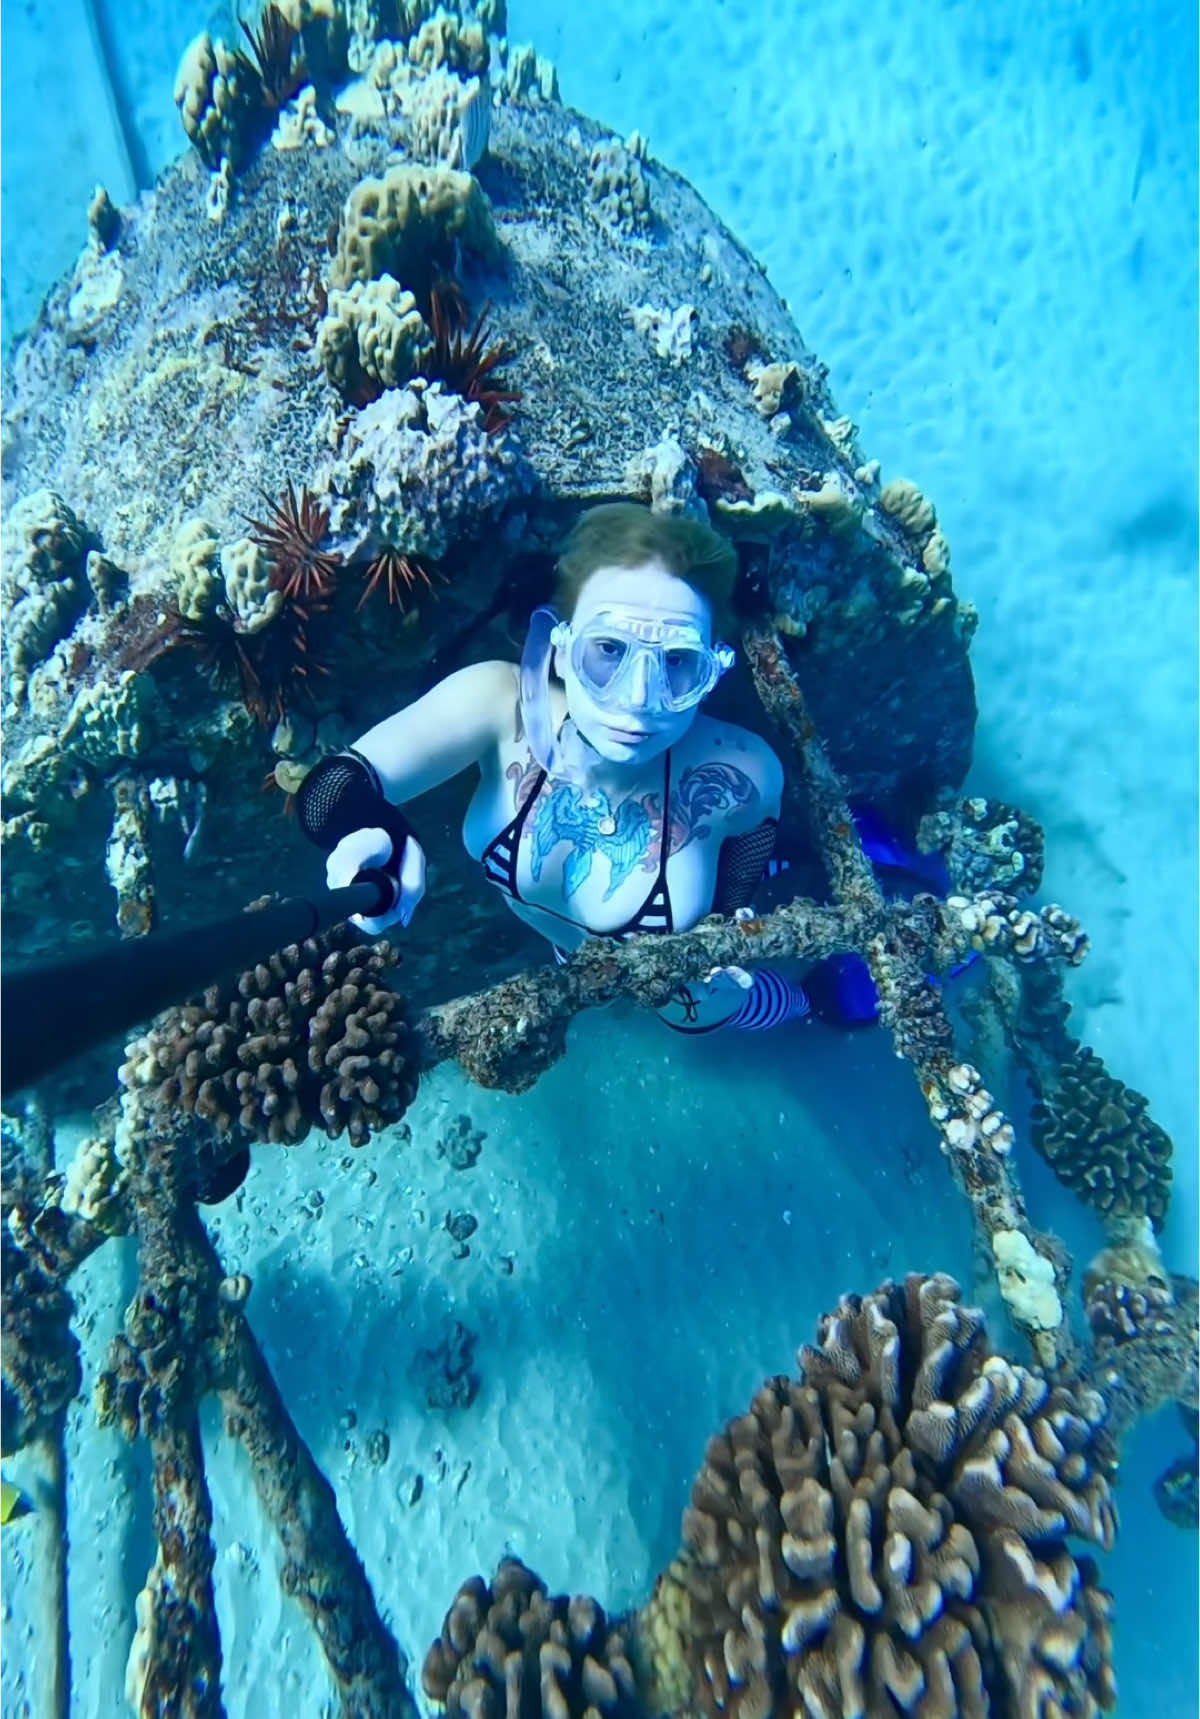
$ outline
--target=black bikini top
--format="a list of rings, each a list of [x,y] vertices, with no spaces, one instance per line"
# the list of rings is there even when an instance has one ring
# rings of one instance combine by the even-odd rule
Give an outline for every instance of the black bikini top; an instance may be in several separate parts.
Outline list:
[[[665,755],[663,804],[664,810],[658,870],[655,882],[638,912],[623,925],[603,935],[622,938],[643,934],[670,934],[675,929],[666,876],[668,858],[671,780],[670,771],[670,749]],[[547,779],[547,772],[543,769],[538,774],[531,789],[512,820],[484,849],[480,862],[486,878],[513,901],[523,903],[518,886],[518,867],[521,839],[525,823]],[[536,903],[525,903],[540,911],[575,924],[569,917]]]

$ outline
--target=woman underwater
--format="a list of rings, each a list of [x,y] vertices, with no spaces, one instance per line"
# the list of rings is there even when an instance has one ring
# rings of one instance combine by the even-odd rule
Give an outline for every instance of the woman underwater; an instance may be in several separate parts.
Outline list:
[[[635,503],[612,503],[585,511],[569,534],[558,562],[554,606],[534,614],[520,665],[490,660],[459,670],[311,771],[296,797],[300,828],[327,853],[326,878],[331,889],[347,884],[364,868],[382,868],[396,879],[395,903],[385,915],[355,921],[371,934],[408,924],[425,890],[425,855],[398,807],[474,765],[480,776],[463,822],[464,845],[514,912],[566,957],[587,938],[685,931],[711,912],[730,913],[750,903],[774,848],[783,777],[780,762],[761,736],[703,714],[700,707],[735,657],[719,637],[738,568],[733,548],[705,524],[659,515]],[[808,1014],[805,991],[775,972],[722,969],[673,998],[661,1016],[679,1030],[708,1031],[723,1025],[760,1029]]]

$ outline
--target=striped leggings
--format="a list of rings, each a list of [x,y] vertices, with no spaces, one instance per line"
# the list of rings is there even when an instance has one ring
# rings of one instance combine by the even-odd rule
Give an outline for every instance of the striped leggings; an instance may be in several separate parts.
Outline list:
[[[766,1030],[809,1015],[811,1006],[804,988],[767,967],[754,970],[751,986],[743,993],[743,1000],[733,1013],[723,1020],[703,1025],[678,1024],[668,1021],[673,1030],[694,1034],[708,1033],[727,1028],[755,1031]],[[695,1017],[695,999],[685,986],[678,995],[688,1014]]]

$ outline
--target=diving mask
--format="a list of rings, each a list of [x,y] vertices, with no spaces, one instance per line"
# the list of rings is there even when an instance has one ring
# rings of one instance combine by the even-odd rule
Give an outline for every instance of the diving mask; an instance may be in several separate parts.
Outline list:
[[[658,717],[684,715],[704,700],[736,658],[728,644],[707,645],[700,627],[690,617],[640,617],[615,609],[597,611],[578,626],[559,620],[552,609],[541,606],[532,616],[521,665],[521,704],[525,728],[533,754],[552,776],[577,773],[588,745],[569,719],[556,734],[550,713],[549,680],[554,650],[563,650],[584,693],[600,710]]]
[[[554,628],[553,644],[568,650],[572,670],[591,699],[603,709],[677,715],[695,708],[713,689],[734,660],[733,650],[724,643],[709,647],[694,620],[687,618],[633,616],[611,608],[589,616],[578,628],[561,622]]]

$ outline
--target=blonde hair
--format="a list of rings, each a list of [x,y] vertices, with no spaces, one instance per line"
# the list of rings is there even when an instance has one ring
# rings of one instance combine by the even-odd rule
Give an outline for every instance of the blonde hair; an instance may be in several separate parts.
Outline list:
[[[734,547],[704,523],[656,513],[648,507],[631,501],[597,505],[582,513],[564,541],[556,566],[554,605],[561,617],[570,620],[585,582],[601,567],[635,567],[653,560],[705,598],[710,610],[714,639],[728,635],[733,626],[732,594],[739,567]]]

